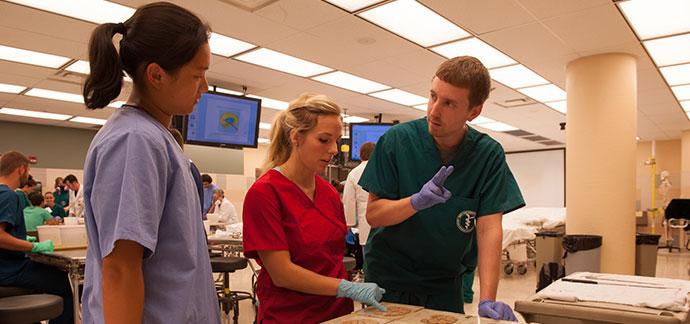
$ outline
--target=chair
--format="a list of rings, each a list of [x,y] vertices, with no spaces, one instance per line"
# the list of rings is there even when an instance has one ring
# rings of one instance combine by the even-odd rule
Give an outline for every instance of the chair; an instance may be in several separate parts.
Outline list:
[[[35,294],[30,290],[19,287],[6,287],[0,287],[0,324],[19,324],[36,323],[45,320],[49,320],[57,317],[63,312],[63,301],[61,297],[55,295],[45,294]]]
[[[253,304],[255,304],[255,298],[250,292],[235,291],[231,291],[229,285],[230,283],[229,274],[247,267],[247,259],[241,257],[231,256],[227,256],[223,257],[215,257],[211,258],[212,273],[223,273],[223,279],[222,284],[216,286],[217,293],[221,310],[225,315],[225,319],[229,319],[229,313],[232,308],[233,312],[233,323],[237,324],[239,315],[239,301],[247,299],[251,299]]]
[[[661,246],[658,248],[668,248],[670,253],[675,249],[681,250],[681,246],[685,243],[686,249],[689,242],[683,242],[683,235],[690,222],[690,199],[672,199],[666,208],[664,213],[665,217],[665,222],[664,222],[666,238],[665,246]],[[679,239],[678,246],[674,246],[672,230],[677,230]]]

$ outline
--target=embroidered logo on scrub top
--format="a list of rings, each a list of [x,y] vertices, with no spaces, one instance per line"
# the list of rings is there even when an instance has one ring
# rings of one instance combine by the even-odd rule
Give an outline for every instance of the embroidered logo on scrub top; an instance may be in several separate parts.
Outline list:
[[[456,216],[456,225],[458,229],[465,233],[469,233],[473,231],[475,227],[476,221],[476,212],[472,211],[466,211],[463,211]]]

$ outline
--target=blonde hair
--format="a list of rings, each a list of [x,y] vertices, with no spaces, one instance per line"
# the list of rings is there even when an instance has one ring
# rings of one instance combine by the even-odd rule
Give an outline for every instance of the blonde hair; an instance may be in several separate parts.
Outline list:
[[[275,118],[273,122],[270,134],[270,141],[267,159],[262,170],[264,173],[273,167],[281,165],[289,159],[292,151],[293,145],[290,139],[290,132],[295,129],[298,133],[305,133],[316,127],[319,116],[340,116],[341,110],[338,105],[325,95],[309,93],[304,93],[294,100],[290,102],[288,109],[279,113]]]

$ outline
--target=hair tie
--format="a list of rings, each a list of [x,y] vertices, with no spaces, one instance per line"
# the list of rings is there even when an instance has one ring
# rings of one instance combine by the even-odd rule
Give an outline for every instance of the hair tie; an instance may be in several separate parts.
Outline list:
[[[116,24],[114,31],[123,35],[123,37],[126,33],[126,28],[123,22],[120,23]]]

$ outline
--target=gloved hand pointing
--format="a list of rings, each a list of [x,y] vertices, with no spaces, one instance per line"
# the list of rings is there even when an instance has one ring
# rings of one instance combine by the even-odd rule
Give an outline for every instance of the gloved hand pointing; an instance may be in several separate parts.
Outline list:
[[[445,203],[451,196],[451,192],[442,186],[448,177],[454,170],[454,166],[442,166],[432,179],[427,182],[418,193],[411,195],[411,203],[413,208],[418,211],[428,208],[440,203]]]
[[[45,241],[32,243],[33,247],[31,252],[39,253],[48,252],[53,252],[54,250],[54,245],[52,241],[53,240],[47,240]]]
[[[514,321],[517,322],[517,319],[510,307],[506,304],[502,302],[498,301],[486,300],[482,300],[478,306],[478,312],[479,316],[483,317],[487,317],[496,320]]]
[[[386,307],[379,303],[385,291],[385,289],[378,287],[378,285],[374,283],[355,283],[342,279],[338,286],[336,297],[346,297],[367,305],[373,306],[382,311],[386,311]]]

